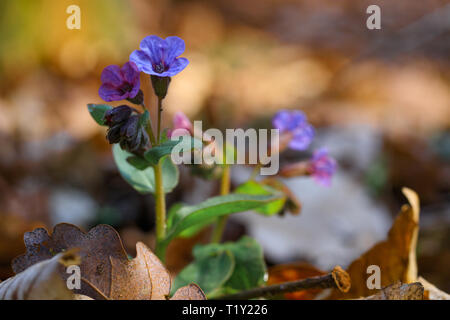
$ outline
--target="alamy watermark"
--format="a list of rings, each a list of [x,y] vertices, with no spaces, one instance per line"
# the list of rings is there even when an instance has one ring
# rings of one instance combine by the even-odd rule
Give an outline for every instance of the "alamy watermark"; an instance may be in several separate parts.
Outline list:
[[[182,140],[172,151],[171,156],[173,162],[178,165],[183,164],[239,164],[260,165],[260,175],[274,175],[278,173],[279,169],[279,148],[280,134],[278,129],[258,129],[250,128],[245,130],[240,128],[236,129],[226,129],[224,134],[220,129],[211,128],[203,131],[202,125],[202,121],[194,121],[194,125],[193,136],[206,142],[210,142],[198,152],[183,152],[184,145]],[[172,140],[177,140],[181,138],[189,139],[189,131],[185,129],[175,129],[172,134]]]
[[[67,18],[66,23],[66,27],[70,30],[77,29],[81,29],[81,10],[79,6],[77,5],[69,5],[66,9],[66,13],[71,15]]]

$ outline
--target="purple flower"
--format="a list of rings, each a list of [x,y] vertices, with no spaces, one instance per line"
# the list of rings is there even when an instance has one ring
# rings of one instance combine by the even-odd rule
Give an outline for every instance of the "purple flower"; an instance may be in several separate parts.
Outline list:
[[[121,69],[118,65],[111,65],[105,68],[104,69],[101,75],[102,84],[99,90],[99,96],[104,100],[108,102],[135,98],[140,90],[140,81],[139,72],[136,65],[132,62],[126,62]]]
[[[290,110],[281,110],[276,114],[272,120],[272,123],[275,128],[280,130],[280,134],[288,134],[292,136],[289,145],[290,148],[296,150],[303,150],[307,149],[311,142],[314,137],[314,128],[307,122],[305,114],[301,111],[297,110],[288,111]]]
[[[330,186],[331,182],[331,179],[337,168],[337,164],[334,158],[330,157],[326,148],[322,148],[314,151],[312,158],[309,162],[308,170],[311,176],[320,184],[326,186]]]
[[[184,52],[185,48],[184,40],[175,36],[168,37],[164,40],[157,36],[153,35],[144,38],[140,44],[140,50],[136,50],[130,54],[130,58],[137,66],[139,70],[147,74],[162,77],[171,77],[182,71],[189,63],[188,59],[184,58],[176,58]]]

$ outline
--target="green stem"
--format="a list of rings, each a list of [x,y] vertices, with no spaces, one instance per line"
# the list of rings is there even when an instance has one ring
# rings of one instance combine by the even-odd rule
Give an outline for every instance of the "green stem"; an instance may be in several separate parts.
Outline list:
[[[154,136],[151,119],[150,116],[147,123],[147,130],[146,130],[149,136],[152,147],[153,146],[156,144],[155,136]],[[145,112],[146,109],[147,110],[145,105],[143,102],[141,105]]]
[[[163,263],[165,260],[165,252],[166,246],[164,246],[162,242],[164,241],[166,234],[166,211],[165,194],[163,184],[162,165],[162,161],[159,161],[157,165],[154,166],[155,182],[155,198],[156,206],[155,204],[156,218],[156,254]],[[156,145],[160,144],[161,123],[162,103],[162,98],[158,98],[158,113],[157,132],[157,136]]]
[[[163,185],[162,166],[161,161],[154,167],[155,179],[155,198],[156,204],[155,208],[156,212],[156,254],[163,263],[165,259],[165,246],[162,245],[166,235],[166,210],[165,195]]]
[[[159,145],[160,141],[162,116],[162,98],[158,97],[158,114],[157,131],[157,142]]]
[[[224,230],[228,219],[228,215],[224,215],[224,216],[219,217],[218,221],[213,232],[211,240],[212,243],[218,243],[221,241]],[[221,180],[221,189],[220,194],[222,195],[226,195],[229,193],[230,189],[230,165],[225,164],[223,168],[223,170]]]

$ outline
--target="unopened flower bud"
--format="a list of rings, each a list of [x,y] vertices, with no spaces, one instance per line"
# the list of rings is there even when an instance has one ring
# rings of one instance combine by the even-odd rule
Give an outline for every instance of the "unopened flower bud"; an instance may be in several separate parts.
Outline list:
[[[107,134],[107,139],[111,145],[112,144],[119,143],[121,138],[120,133],[121,129],[121,125],[120,124],[116,124],[116,125],[108,129]]]
[[[122,105],[106,111],[104,116],[105,124],[111,127],[117,124],[119,124],[126,121],[131,116],[133,109],[130,107],[126,105]]]

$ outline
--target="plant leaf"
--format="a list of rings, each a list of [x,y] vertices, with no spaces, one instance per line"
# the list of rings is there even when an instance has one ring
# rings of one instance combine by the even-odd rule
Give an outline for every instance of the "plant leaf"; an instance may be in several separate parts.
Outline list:
[[[211,251],[206,255],[199,252],[205,247],[197,246],[195,247],[194,252],[195,261],[184,268],[177,276],[174,281],[174,290],[193,282],[200,286],[205,293],[208,294],[219,288],[229,279],[233,272],[235,265],[235,261],[232,253],[228,250],[223,250]]]
[[[391,285],[381,289],[373,295],[361,299],[364,300],[423,300],[424,296],[424,286],[420,282],[416,282],[408,284],[403,284],[399,281]]]
[[[332,294],[326,298],[333,299],[339,299],[343,298],[347,299],[363,297],[373,295],[377,290],[367,288],[367,268],[372,265],[380,266],[381,271],[380,278],[381,286],[384,287],[391,285],[399,281],[403,283],[411,283],[417,281],[417,264],[415,255],[417,242],[417,237],[419,225],[419,198],[415,192],[407,188],[403,188],[403,194],[407,197],[409,204],[403,205],[392,226],[389,231],[387,239],[376,244],[357,259],[352,262],[346,270],[351,277],[352,285],[350,289],[347,293],[343,293],[337,290],[333,290]]]
[[[111,257],[111,279],[112,277],[110,298],[116,300],[120,299],[137,300],[165,300],[170,292],[171,281],[169,273],[156,256],[142,243],[138,242],[136,246],[137,257],[131,260],[115,258]]]
[[[80,265],[82,281],[80,290],[73,290],[74,293],[98,299],[160,299],[165,300],[170,292],[171,279],[168,271],[160,261],[143,243],[136,243],[137,256],[133,259],[129,259],[127,254],[123,248],[122,242],[118,234],[112,227],[105,225],[96,226],[87,233],[83,232],[77,226],[66,224],[57,224],[51,236],[42,227],[24,235],[27,252],[15,259],[12,264],[14,271],[20,275],[20,271],[25,273],[44,261],[49,261],[49,257],[62,252],[69,252],[74,248],[79,248]],[[177,298],[201,299],[201,291],[182,287],[182,291]],[[61,281],[69,276],[64,270],[60,268],[58,276]],[[191,298],[185,294],[192,294]]]
[[[175,292],[175,293],[170,300],[206,300],[206,296],[205,295],[199,286],[195,284],[189,284],[189,285],[182,287]]]
[[[98,124],[103,126],[105,125],[104,120],[104,116],[105,112],[113,108],[112,106],[105,104],[88,104],[88,110],[90,113],[92,117]]]
[[[151,164],[147,161],[141,157],[137,156],[131,156],[126,159],[128,163],[132,165],[134,167],[139,170],[144,170],[151,166]]]
[[[77,265],[81,262],[74,249],[58,254],[50,259],[44,260],[33,265],[27,269],[8,279],[0,283],[0,300],[63,300],[74,299],[74,295],[67,287],[66,283],[62,278],[59,271],[60,267],[67,267],[70,265]]]
[[[167,236],[164,242],[166,244],[185,230],[195,225],[201,224],[204,226],[206,222],[210,223],[215,218],[225,215],[254,209],[280,199],[280,195],[256,195],[234,194],[229,194],[229,195],[213,197],[197,205],[191,206],[184,206],[175,213],[171,221],[171,227],[168,231]]]
[[[235,268],[233,274],[224,286],[236,291],[245,290],[257,287],[265,283],[265,276],[267,271],[264,259],[262,247],[260,245],[255,239],[244,236],[237,242],[232,242],[224,244],[225,248],[229,249],[232,253],[236,262]]]
[[[248,237],[243,237],[237,242],[231,242],[220,244],[197,245],[193,250],[194,261],[183,269],[177,276],[174,283],[174,289],[191,282],[197,283],[205,292],[209,296],[215,296],[224,292],[231,293],[256,287],[261,285],[265,282],[266,268],[261,246],[253,239]]]
[[[51,258],[56,254],[74,248],[80,248],[79,254],[81,258],[81,262],[80,266],[82,278],[88,281],[82,281],[80,290],[74,290],[74,292],[95,298],[92,286],[106,297],[110,295],[110,283],[111,265],[109,260],[110,256],[119,259],[127,259],[127,255],[124,249],[118,233],[111,227],[106,225],[100,225],[92,229],[87,233],[83,232],[77,227],[73,225],[63,223],[55,226],[51,237],[46,230],[41,228],[25,233],[24,238],[27,252],[12,261],[13,270],[16,274],[23,271],[38,262]],[[62,271],[61,275],[65,280],[68,275]]]
[[[252,180],[250,180],[237,187],[234,192],[242,194],[257,195],[269,195],[274,194],[280,196],[280,199],[263,206],[254,209],[254,211],[260,213],[264,215],[270,216],[279,213],[283,208],[286,202],[286,196],[281,192],[271,187]]]
[[[143,170],[139,170],[127,161],[128,158],[134,158],[135,156],[128,152],[121,149],[119,145],[115,144],[112,148],[115,161],[121,175],[134,189],[143,194],[154,193],[155,187],[154,167],[149,167]],[[162,161],[163,179],[164,191],[167,193],[172,191],[178,183],[179,175],[178,168],[173,163],[169,157],[165,157]]]
[[[196,149],[202,149],[202,142],[197,139],[187,135],[178,137],[180,138],[176,140],[168,140],[158,146],[153,147],[144,153],[144,157],[151,165],[155,165],[159,162],[161,158],[172,153],[173,149],[179,144],[179,151],[183,152],[187,152]]]

